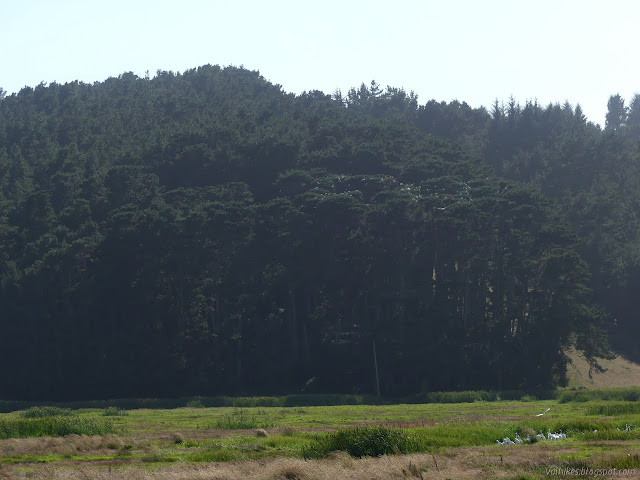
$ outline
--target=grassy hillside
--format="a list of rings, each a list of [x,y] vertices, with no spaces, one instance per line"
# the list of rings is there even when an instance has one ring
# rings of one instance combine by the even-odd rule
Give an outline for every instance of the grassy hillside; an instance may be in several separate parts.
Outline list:
[[[600,388],[617,387],[640,386],[640,364],[631,361],[622,356],[619,356],[612,360],[601,360],[599,363],[607,370],[603,373],[599,373],[594,371],[589,376],[589,364],[583,356],[573,350],[568,353],[571,361],[567,368],[567,375],[569,382],[568,386],[575,388],[585,387],[586,388]]]

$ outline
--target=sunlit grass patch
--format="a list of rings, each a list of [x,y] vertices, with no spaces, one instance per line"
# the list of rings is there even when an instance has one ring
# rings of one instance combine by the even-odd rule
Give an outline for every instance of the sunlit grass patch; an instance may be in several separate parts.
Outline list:
[[[419,404],[311,406],[276,406],[180,408],[167,410],[128,410],[126,416],[111,415],[104,419],[105,407],[73,410],[73,416],[23,418],[19,412],[0,415],[0,422],[48,419],[81,419],[93,422],[110,421],[119,434],[88,437],[88,433],[62,437],[0,440],[0,456],[13,459],[4,469],[32,466],[41,458],[49,468],[58,469],[57,462],[84,464],[92,459],[111,458],[115,462],[146,470],[181,467],[193,463],[192,468],[206,468],[203,462],[232,462],[224,468],[232,468],[234,463],[247,460],[294,459],[312,456],[311,444],[322,444],[339,431],[384,429],[403,433],[408,440],[406,448],[397,442],[388,450],[394,459],[403,458],[403,453],[428,454],[428,460],[419,460],[434,469],[432,455],[437,456],[441,469],[456,451],[476,451],[479,459],[486,455],[493,458],[490,469],[501,468],[500,457],[523,460],[527,462],[549,457],[574,464],[589,463],[597,459],[620,457],[639,444],[640,430],[625,431],[625,425],[640,425],[640,414],[618,409],[619,415],[600,415],[595,409],[608,403],[601,400],[560,404],[556,401],[527,398],[522,400]],[[508,437],[514,439],[516,432],[523,438],[546,431],[567,433],[569,438],[556,441],[544,439],[543,445],[496,445],[496,441]],[[269,428],[267,437],[255,435],[258,428]],[[618,400],[609,404],[614,406],[627,404]],[[356,437],[351,443],[357,445],[362,438]],[[380,435],[379,443],[385,445],[384,435]],[[326,453],[316,453],[318,457],[325,458]],[[551,408],[543,417],[537,415]],[[624,459],[613,460],[621,465]],[[344,457],[356,461],[345,453]],[[403,468],[410,473],[406,463]]]
[[[183,456],[184,460],[191,462],[221,462],[252,458],[259,458],[265,455],[260,454],[267,449],[259,440],[254,437],[239,436],[225,441],[216,442],[198,450],[189,452]]]
[[[41,455],[43,454],[27,454],[13,455],[0,457],[0,464],[11,465],[30,463],[50,463],[66,461],[83,462],[109,460],[113,459],[114,455],[84,455],[67,452],[65,453]]]
[[[267,438],[261,439],[261,443],[265,448],[265,454],[269,456],[277,456],[298,457],[303,456],[303,450],[313,436],[310,434],[301,434],[303,433],[290,436],[274,436]]]
[[[21,418],[0,420],[0,439],[52,436],[62,436],[74,434],[81,435],[103,435],[116,433],[112,423],[108,421],[100,421],[88,418],[55,416],[53,417]]]
[[[492,445],[505,437],[513,438],[517,432],[522,430],[516,425],[504,422],[481,422],[479,423],[469,423],[457,425],[448,424],[429,427],[420,427],[411,430],[411,434],[419,446],[418,451],[425,452],[436,451],[445,447],[477,446],[486,445]]]

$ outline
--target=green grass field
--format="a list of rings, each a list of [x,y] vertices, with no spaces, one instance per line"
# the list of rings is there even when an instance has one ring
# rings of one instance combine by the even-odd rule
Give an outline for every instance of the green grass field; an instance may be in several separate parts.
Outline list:
[[[636,470],[627,477],[640,476],[640,403],[628,399],[640,398],[640,388],[564,392],[552,400],[537,400],[528,395],[524,399],[445,403],[318,405],[274,406],[256,406],[284,403],[276,398],[257,401],[239,400],[238,406],[201,407],[214,400],[190,401],[191,406],[168,409],[137,408],[128,410],[120,407],[26,409],[0,415],[0,478],[164,478],[298,478],[547,478],[550,469]],[[547,431],[567,433],[563,440],[534,440],[514,445],[500,445],[495,441],[508,437],[513,440],[517,432],[523,438]],[[309,397],[310,403],[318,403],[318,398]],[[352,454],[336,453],[332,450],[348,451]],[[549,408],[544,416],[536,416]]]

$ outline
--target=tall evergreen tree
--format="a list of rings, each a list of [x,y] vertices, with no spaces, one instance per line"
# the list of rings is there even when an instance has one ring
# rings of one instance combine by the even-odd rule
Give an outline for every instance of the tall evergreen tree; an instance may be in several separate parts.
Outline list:
[[[620,129],[626,123],[627,117],[627,108],[625,105],[624,99],[618,94],[610,96],[607,105],[607,111],[605,123],[606,128],[616,131]]]

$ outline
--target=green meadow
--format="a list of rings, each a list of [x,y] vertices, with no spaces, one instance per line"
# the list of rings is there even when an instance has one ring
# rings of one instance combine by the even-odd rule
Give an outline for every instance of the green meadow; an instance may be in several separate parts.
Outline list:
[[[37,406],[0,414],[0,473],[10,478],[64,478],[81,470],[85,478],[99,478],[106,468],[125,477],[134,469],[142,479],[164,471],[168,478],[178,478],[195,465],[204,468],[231,469],[224,478],[233,478],[232,470],[275,461],[335,463],[336,452],[343,452],[340,465],[352,465],[357,479],[358,466],[388,458],[398,462],[398,471],[418,478],[430,469],[439,474],[456,474],[464,465],[458,465],[451,459],[477,456],[481,473],[473,473],[472,478],[494,478],[514,474],[513,478],[546,478],[548,468],[635,469],[640,473],[640,404],[637,400],[640,388],[625,388],[562,393],[551,399],[540,400],[531,395],[524,395],[518,400],[503,400],[498,394],[490,401],[478,399],[454,403],[445,400],[460,399],[460,394],[441,395],[438,403],[367,403],[366,398],[351,397],[350,405],[318,405],[320,397],[297,398],[294,403],[289,397],[268,397],[236,400],[232,406],[205,406],[222,400],[211,398],[185,399],[184,405],[171,408],[123,408],[122,401],[97,408],[91,404]],[[568,437],[560,440],[539,440],[536,433],[564,432]],[[496,441],[508,437],[514,441],[516,433],[524,440],[522,444],[500,445]],[[316,478],[301,467],[295,478]]]

